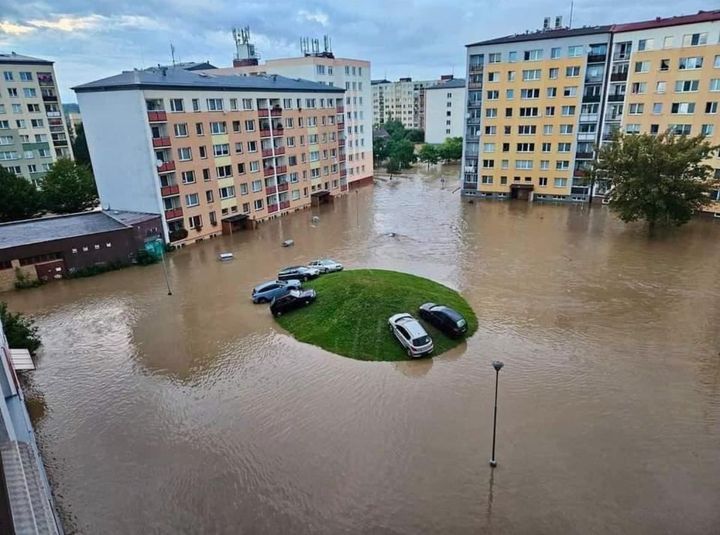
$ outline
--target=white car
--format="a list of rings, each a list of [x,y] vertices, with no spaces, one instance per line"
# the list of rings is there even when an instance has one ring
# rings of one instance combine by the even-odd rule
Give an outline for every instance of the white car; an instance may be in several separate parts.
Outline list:
[[[434,348],[432,340],[420,323],[411,315],[407,313],[399,313],[390,317],[388,321],[391,331],[407,351],[408,356],[413,357],[418,357],[426,355],[432,352]]]
[[[343,265],[331,259],[326,258],[324,259],[318,259],[313,261],[308,264],[309,267],[318,269],[322,273],[338,272],[343,270]]]

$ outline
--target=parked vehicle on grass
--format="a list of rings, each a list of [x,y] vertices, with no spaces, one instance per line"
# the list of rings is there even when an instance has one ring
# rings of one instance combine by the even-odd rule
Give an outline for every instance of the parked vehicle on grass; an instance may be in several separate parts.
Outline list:
[[[421,318],[429,323],[448,336],[457,338],[462,336],[466,333],[468,328],[467,323],[463,316],[453,309],[446,306],[433,303],[425,303],[419,307],[419,314]]]
[[[407,313],[399,313],[390,317],[388,321],[391,333],[395,336],[407,352],[408,356],[413,357],[418,357],[426,355],[432,352],[434,348],[432,340],[420,323],[411,315]]]
[[[292,290],[300,289],[302,285],[301,281],[296,279],[284,281],[278,280],[266,282],[255,287],[252,292],[252,299],[254,303],[267,303],[272,302],[273,298],[281,296]]]
[[[282,269],[278,274],[278,280],[292,280],[294,279],[304,281],[310,280],[318,277],[320,273],[319,269],[302,266],[291,266]]]
[[[316,298],[316,291],[313,289],[308,289],[306,290],[292,290],[284,295],[277,297],[271,302],[270,309],[273,316],[279,316],[285,313],[311,304]]]
[[[343,265],[331,259],[326,258],[314,260],[308,264],[309,267],[317,269],[322,273],[338,272],[343,270]]]

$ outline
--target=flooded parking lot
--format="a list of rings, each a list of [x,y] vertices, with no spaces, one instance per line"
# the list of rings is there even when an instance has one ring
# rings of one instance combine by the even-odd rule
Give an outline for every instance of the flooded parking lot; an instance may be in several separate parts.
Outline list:
[[[258,229],[188,247],[170,255],[168,268],[174,295],[168,297],[161,266],[135,268],[1,296],[15,309],[35,315],[45,344],[29,384],[38,437],[68,530],[83,533],[709,533],[719,531],[720,515],[720,223],[704,220],[650,240],[641,226],[625,226],[600,207],[461,201],[452,187],[442,188],[436,172],[419,171],[416,176],[377,182],[333,203],[261,225]],[[368,363],[343,358],[297,342],[275,325],[266,307],[251,305],[249,290],[283,266],[329,255],[349,267],[375,267],[411,272],[459,289],[478,313],[479,330],[467,344],[435,359],[403,363]],[[506,362],[500,377],[498,467],[492,475],[487,462],[491,443],[494,358]],[[228,251],[236,255],[232,262],[218,262],[217,254]],[[295,247],[279,247],[284,239],[294,239]]]

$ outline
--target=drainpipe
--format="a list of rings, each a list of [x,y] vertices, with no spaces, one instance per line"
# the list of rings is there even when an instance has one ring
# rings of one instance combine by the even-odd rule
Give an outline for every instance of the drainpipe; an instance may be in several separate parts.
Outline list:
[[[603,87],[599,109],[600,117],[600,128],[597,133],[596,138],[596,147],[600,147],[603,132],[605,123],[605,110],[607,102],[607,95],[609,90],[613,52],[614,34],[611,29],[607,54],[605,76]],[[592,204],[595,184],[595,173],[591,172],[591,180],[588,206]],[[595,150],[596,155],[593,164],[597,159],[597,150]]]

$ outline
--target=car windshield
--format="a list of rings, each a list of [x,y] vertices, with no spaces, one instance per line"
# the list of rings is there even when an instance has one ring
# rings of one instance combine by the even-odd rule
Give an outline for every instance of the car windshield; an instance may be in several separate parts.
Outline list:
[[[420,336],[422,337],[415,338],[412,342],[414,346],[422,346],[427,344],[431,341],[430,340],[429,336]]]

